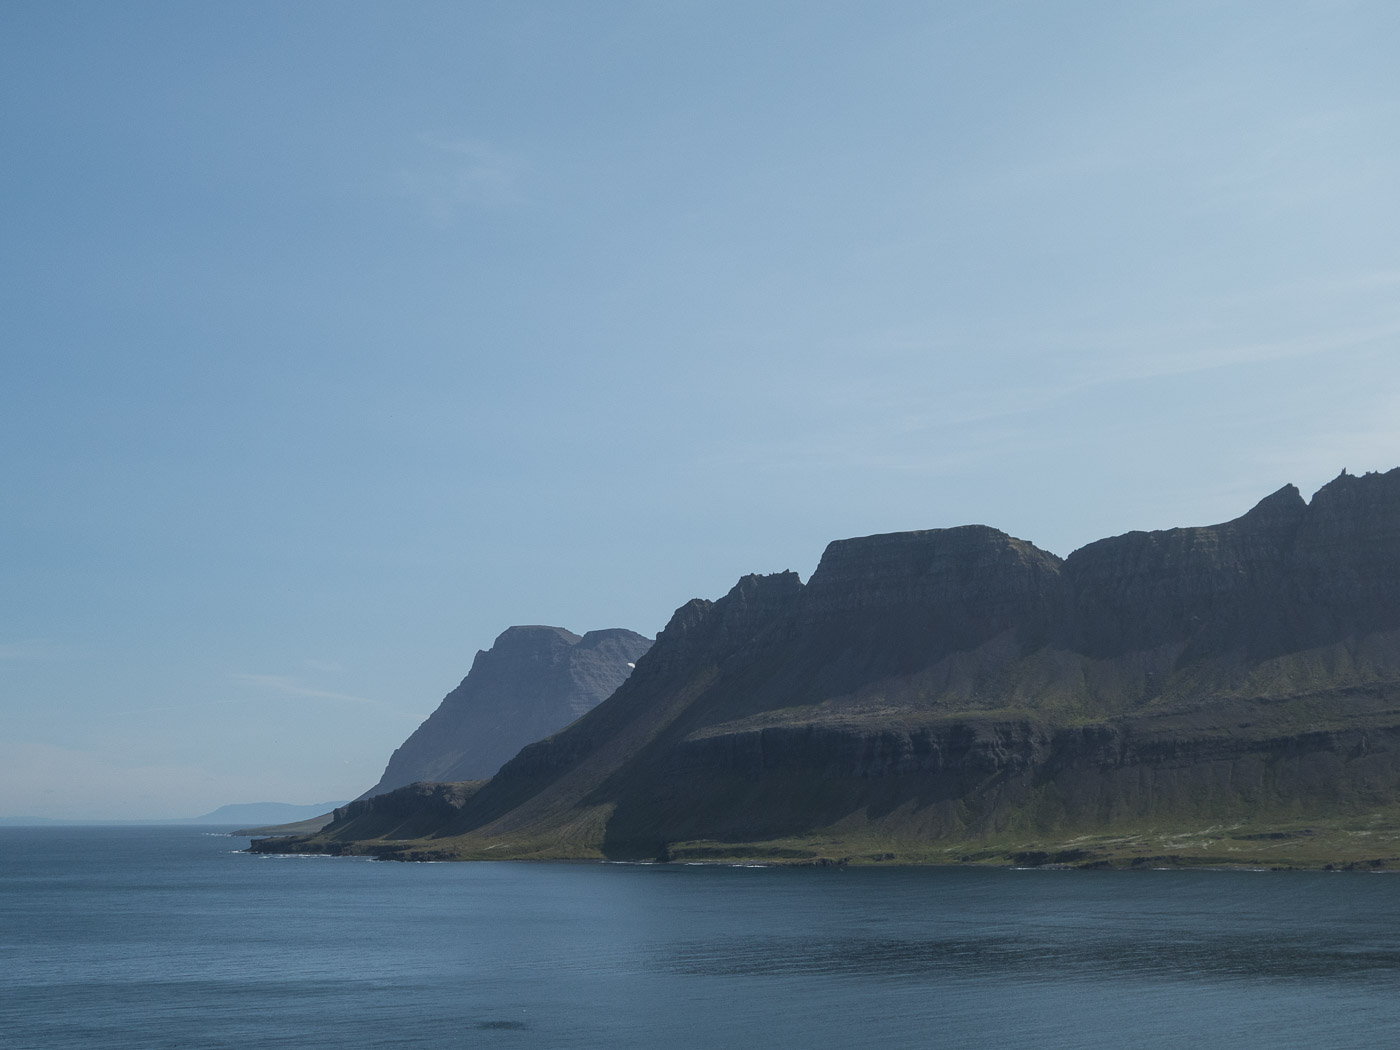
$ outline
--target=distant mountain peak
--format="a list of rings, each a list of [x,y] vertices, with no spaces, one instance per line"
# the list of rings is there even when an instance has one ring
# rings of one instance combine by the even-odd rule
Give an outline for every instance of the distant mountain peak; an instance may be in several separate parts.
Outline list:
[[[651,646],[651,640],[621,627],[598,630],[580,636],[564,628],[546,625],[515,625],[500,633],[489,650],[478,651],[468,674],[419,728],[393,753],[379,782],[361,797],[376,795],[419,781],[462,781],[488,778],[523,746],[558,730],[603,701],[630,674],[636,661]]]

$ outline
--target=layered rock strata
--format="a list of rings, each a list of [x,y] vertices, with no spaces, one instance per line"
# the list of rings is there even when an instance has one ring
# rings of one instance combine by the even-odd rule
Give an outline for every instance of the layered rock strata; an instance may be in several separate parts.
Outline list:
[[[453,811],[412,827],[448,855],[596,855],[630,858],[672,855],[682,844],[773,842],[799,836],[863,835],[905,847],[970,841],[1019,829],[1031,834],[1128,826],[1137,821],[1206,820],[1350,812],[1400,802],[1400,470],[1358,477],[1342,474],[1307,502],[1289,485],[1240,518],[1217,526],[1129,534],[1089,544],[1064,560],[991,528],[976,526],[845,540],[831,543],[806,587],[792,573],[744,577],[725,598],[683,605],[615,695],[567,729],[527,747]],[[320,840],[374,850],[388,842],[372,822],[346,814]]]

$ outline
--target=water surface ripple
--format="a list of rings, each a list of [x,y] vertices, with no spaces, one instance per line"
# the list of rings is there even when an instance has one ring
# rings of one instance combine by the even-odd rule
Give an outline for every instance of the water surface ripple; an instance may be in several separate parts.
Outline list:
[[[263,857],[234,852],[247,842],[191,828],[4,828],[0,838],[0,1043],[21,1050],[68,1048],[397,1047],[639,1048],[808,1047],[815,1042],[892,1047],[1177,1047],[1186,1041],[1237,1048],[1343,1047],[1400,1029],[1400,880],[1391,875],[1188,871],[1091,872],[892,868],[837,870],[571,864],[408,865],[325,858]]]

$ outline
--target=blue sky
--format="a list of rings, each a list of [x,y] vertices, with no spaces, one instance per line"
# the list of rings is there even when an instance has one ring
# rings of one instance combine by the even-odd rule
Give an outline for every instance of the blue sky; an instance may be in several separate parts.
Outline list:
[[[1392,2],[962,3],[131,3],[12,2],[0,7],[0,257],[4,327],[0,392],[0,814],[82,817],[190,816],[224,803],[352,798],[502,629],[521,622],[656,632],[689,597],[718,597],[744,572],[811,571],[829,539],[982,521],[1063,554],[1104,534],[1230,519],[1287,481],[1310,493],[1337,473],[1400,466],[1400,12]]]

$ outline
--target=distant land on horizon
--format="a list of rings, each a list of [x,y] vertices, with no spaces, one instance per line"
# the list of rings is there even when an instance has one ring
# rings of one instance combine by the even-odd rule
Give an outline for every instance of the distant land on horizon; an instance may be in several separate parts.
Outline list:
[[[1400,867],[1400,470],[1334,478],[1308,501],[1289,484],[1237,519],[1212,526],[1129,533],[1086,545],[1064,559],[990,527],[977,525],[834,541],[806,585],[792,572],[743,577],[723,599],[686,602],[614,695],[567,728],[525,748],[489,780],[411,785],[348,805],[321,834],[253,843],[255,851],[359,853],[399,859],[576,858],[804,863],[975,862],[1090,866],[1172,863]]]
[[[0,817],[0,826],[32,826],[69,825],[92,826],[202,824],[226,824],[235,826],[266,825],[299,821],[328,814],[335,809],[345,805],[347,801],[334,801],[319,804],[303,805],[274,802],[229,804],[197,817],[154,819],[95,819],[12,816]]]

